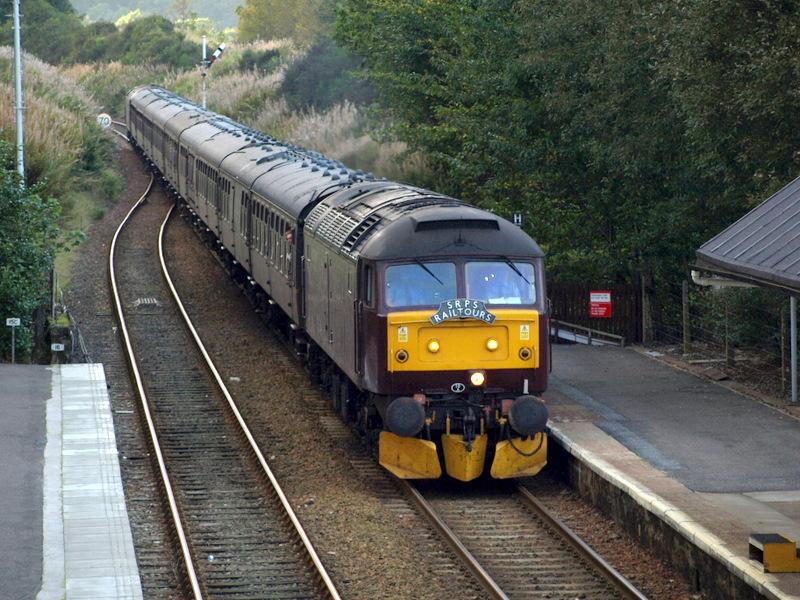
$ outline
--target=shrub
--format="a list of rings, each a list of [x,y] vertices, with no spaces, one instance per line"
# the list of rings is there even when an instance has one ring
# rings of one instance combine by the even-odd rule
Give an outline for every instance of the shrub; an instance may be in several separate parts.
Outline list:
[[[364,80],[353,73],[360,66],[361,60],[338,46],[332,41],[326,38],[314,45],[303,57],[292,64],[287,71],[280,92],[287,100],[293,110],[318,109],[326,109],[345,101],[361,105],[371,103],[375,97],[373,88]]]

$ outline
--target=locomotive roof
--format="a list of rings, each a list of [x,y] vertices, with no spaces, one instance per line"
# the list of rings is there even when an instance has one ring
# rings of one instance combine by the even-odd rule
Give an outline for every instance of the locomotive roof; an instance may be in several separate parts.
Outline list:
[[[393,182],[383,181],[370,183],[354,184],[327,197],[312,210],[306,221],[306,228],[334,248],[354,258],[360,257],[388,260],[421,256],[446,256],[455,254],[473,256],[543,256],[541,249],[524,231],[501,217],[451,198],[427,190]]]

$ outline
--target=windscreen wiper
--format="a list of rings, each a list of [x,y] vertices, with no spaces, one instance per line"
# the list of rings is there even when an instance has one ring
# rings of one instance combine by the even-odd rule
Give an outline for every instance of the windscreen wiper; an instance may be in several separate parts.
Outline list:
[[[507,257],[503,255],[503,259],[507,265],[529,285],[533,285],[531,283],[525,276],[511,260]]]
[[[444,282],[431,270],[421,261],[419,259],[415,259],[415,263],[419,265],[423,269],[441,285],[444,286]]]

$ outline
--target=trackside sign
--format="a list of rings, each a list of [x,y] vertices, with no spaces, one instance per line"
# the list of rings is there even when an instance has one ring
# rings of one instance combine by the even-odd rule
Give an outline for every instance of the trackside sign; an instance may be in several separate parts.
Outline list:
[[[612,297],[610,291],[590,291],[589,296],[589,318],[612,318]]]
[[[430,317],[430,322],[435,325],[453,319],[474,319],[483,321],[488,324],[492,324],[497,317],[487,309],[483,301],[477,300],[460,298],[448,300],[441,303],[437,312]]]

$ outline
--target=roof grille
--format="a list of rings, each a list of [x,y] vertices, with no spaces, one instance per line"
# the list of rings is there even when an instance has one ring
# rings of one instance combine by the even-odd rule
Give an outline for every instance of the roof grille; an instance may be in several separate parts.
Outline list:
[[[351,251],[355,248],[364,237],[367,232],[368,232],[381,220],[379,216],[373,214],[369,216],[358,225],[347,237],[343,245],[346,250]]]
[[[318,235],[329,242],[336,247],[341,247],[348,235],[360,222],[340,211],[336,210],[332,210],[327,213],[326,218],[322,220],[317,230]]]
[[[311,211],[306,219],[305,224],[306,228],[313,230],[318,224],[329,207],[321,202]]]

